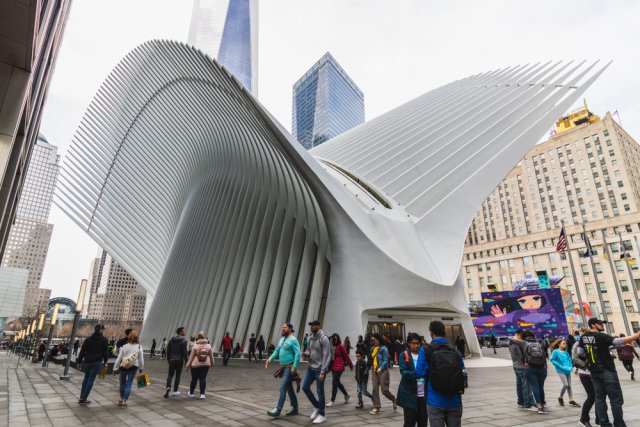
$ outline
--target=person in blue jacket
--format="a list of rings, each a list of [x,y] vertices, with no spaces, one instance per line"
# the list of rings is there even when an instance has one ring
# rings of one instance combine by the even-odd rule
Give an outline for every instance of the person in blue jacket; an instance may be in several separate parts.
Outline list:
[[[431,427],[460,427],[462,415],[462,400],[460,394],[445,395],[438,392],[432,387],[430,378],[427,384],[427,410],[429,423]],[[431,345],[449,345],[448,341],[445,337],[446,333],[444,324],[440,321],[432,321],[429,326],[430,337],[432,338]],[[428,378],[429,366],[424,345],[420,350],[415,371],[416,377],[424,377]],[[464,361],[460,355],[463,371],[464,369]]]
[[[550,361],[554,366],[560,378],[563,385],[558,399],[560,406],[564,406],[563,396],[566,390],[570,400],[569,405],[573,407],[580,407],[580,405],[574,401],[571,383],[571,374],[574,367],[570,353],[568,350],[568,340],[560,339],[553,344],[552,348],[553,350],[551,356]]]

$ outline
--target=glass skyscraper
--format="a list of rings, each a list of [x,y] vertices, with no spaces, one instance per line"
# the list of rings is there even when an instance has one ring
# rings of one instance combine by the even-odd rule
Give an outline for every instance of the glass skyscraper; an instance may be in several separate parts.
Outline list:
[[[322,143],[363,123],[365,118],[364,109],[364,94],[331,55],[328,51],[321,59],[293,85],[293,106],[292,131],[294,136],[305,148],[309,149]]]
[[[208,54],[231,72],[244,86],[249,91],[257,97],[258,57],[258,5],[257,0],[195,0],[190,27],[188,42]]]

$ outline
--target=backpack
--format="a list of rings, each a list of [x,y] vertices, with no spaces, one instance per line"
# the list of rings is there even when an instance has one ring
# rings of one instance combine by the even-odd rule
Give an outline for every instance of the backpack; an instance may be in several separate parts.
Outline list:
[[[571,353],[572,363],[573,361],[574,366],[580,369],[586,369],[586,364],[585,359],[582,358],[577,354],[578,342],[575,342],[572,348]]]
[[[196,350],[196,355],[198,362],[205,363],[209,357],[210,353],[209,349],[207,349],[206,345],[204,346],[199,346]]]
[[[544,348],[542,344],[538,342],[527,342],[526,345],[525,356],[525,360],[530,366],[535,367],[543,367],[545,364],[547,353]]]
[[[456,349],[448,345],[437,345],[427,344],[425,348],[429,369],[429,380],[433,389],[438,392],[445,395],[460,395],[464,393],[465,381],[463,366],[460,354]]]
[[[139,348],[137,352],[132,353],[127,356],[123,357],[120,367],[124,369],[129,369],[133,367],[136,362],[137,361],[140,348],[140,345]]]

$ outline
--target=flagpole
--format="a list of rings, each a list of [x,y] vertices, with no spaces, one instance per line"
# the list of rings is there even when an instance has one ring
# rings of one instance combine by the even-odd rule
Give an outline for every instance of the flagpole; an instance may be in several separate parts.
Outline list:
[[[631,335],[631,331],[629,325],[626,309],[624,305],[622,295],[620,291],[619,283],[617,275],[617,270],[615,270],[611,254],[608,249],[608,244],[606,241],[606,234],[604,229],[601,230],[603,241],[603,246],[606,254],[609,259],[609,263],[613,277],[615,290],[621,310],[621,312],[627,336]],[[624,250],[623,248],[620,250]]]
[[[565,232],[565,237],[567,249],[567,259],[568,257],[574,283],[574,287],[578,300],[582,323],[582,327],[587,327],[587,321],[584,310],[583,302],[574,266],[570,248],[569,244],[569,240],[564,229],[564,219],[561,220],[562,228]]]
[[[602,317],[603,317],[603,320],[607,322],[606,325],[607,333],[611,333],[611,326],[608,322],[608,317],[604,305],[604,301],[599,286],[599,282],[594,262],[593,257],[592,249],[587,237],[586,232],[586,228],[584,223],[582,223],[583,236],[583,240],[586,246],[587,253],[589,254],[589,258],[592,269],[595,282],[596,291],[599,299]]]
[[[631,266],[627,261],[627,269],[632,288],[633,293],[634,295],[634,299],[636,302],[637,311],[640,312],[640,296],[638,296],[638,292],[636,284],[632,272]],[[636,244],[636,249],[640,248],[638,245],[638,241],[637,236],[633,236]],[[622,241],[622,237],[620,234],[620,243],[625,251],[626,256],[626,249],[624,249],[624,245]],[[640,251],[639,254],[640,257]]]

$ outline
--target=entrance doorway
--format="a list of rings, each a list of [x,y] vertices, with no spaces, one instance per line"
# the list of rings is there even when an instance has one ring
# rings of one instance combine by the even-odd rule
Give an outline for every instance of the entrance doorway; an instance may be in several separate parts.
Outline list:
[[[400,337],[403,341],[406,339],[405,328],[405,324],[400,322],[369,322],[367,326],[367,333],[377,333],[381,335],[381,336],[388,333],[393,337]]]
[[[469,349],[467,339],[464,334],[461,324],[449,324],[445,326],[446,337],[450,345],[455,345],[456,340],[458,336],[462,336],[465,340],[465,355],[469,355]]]

